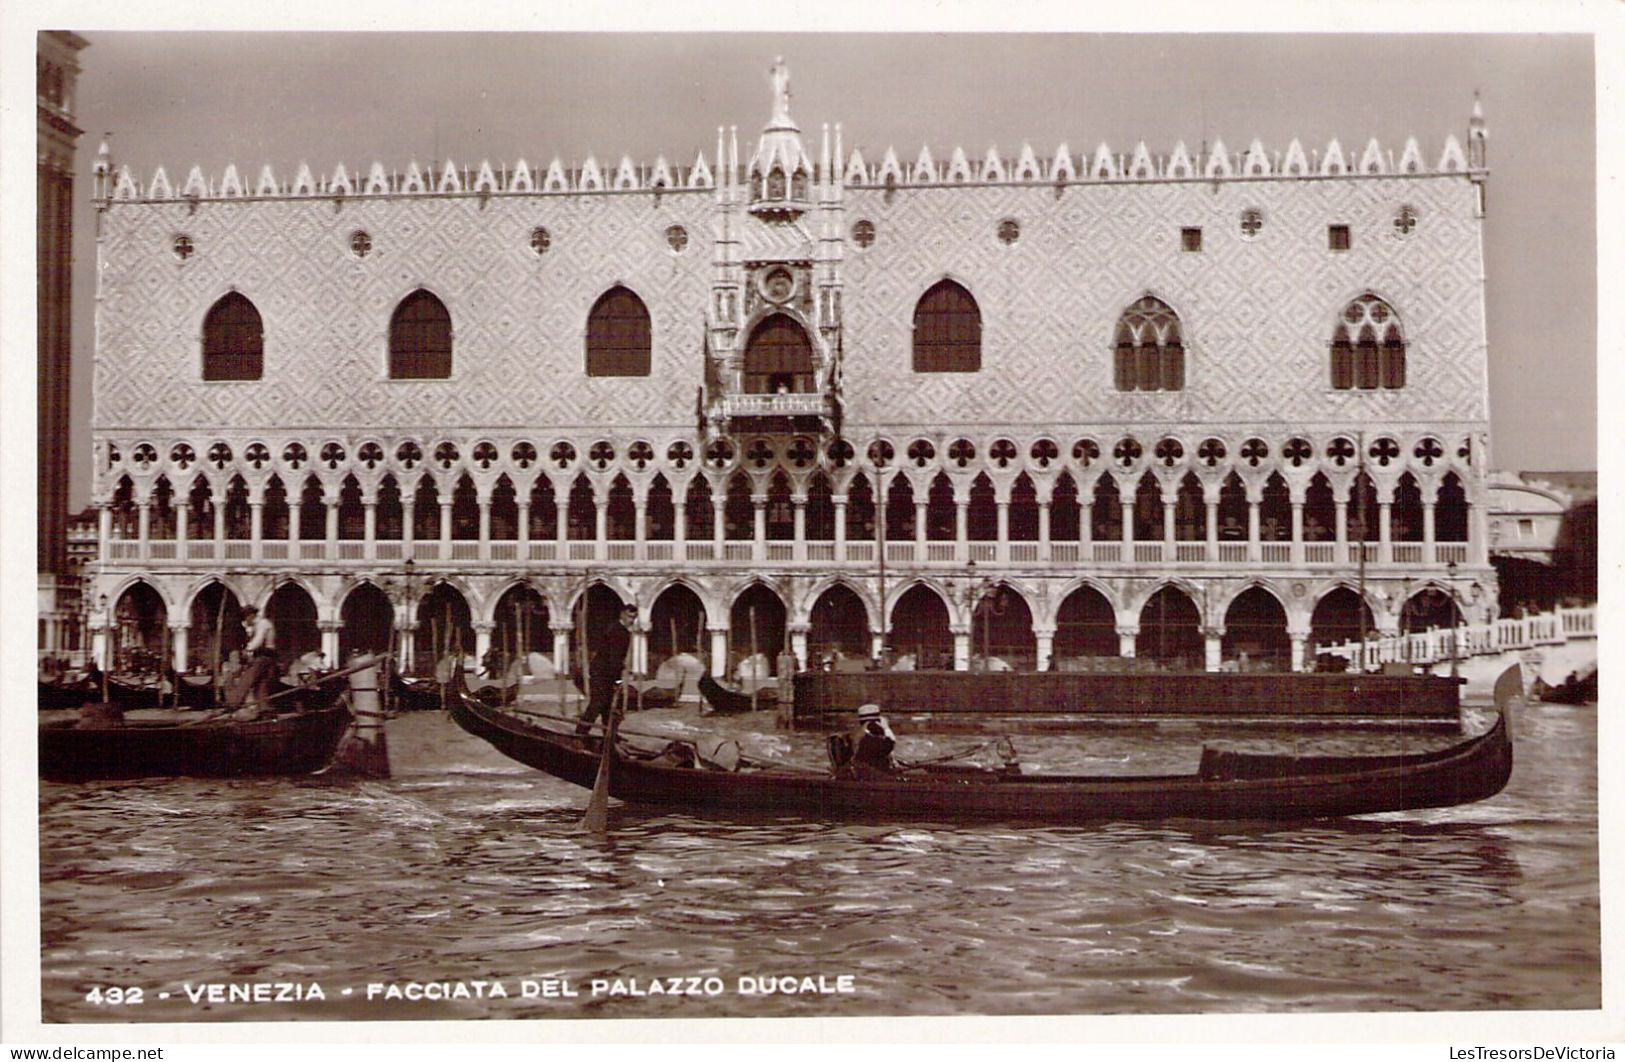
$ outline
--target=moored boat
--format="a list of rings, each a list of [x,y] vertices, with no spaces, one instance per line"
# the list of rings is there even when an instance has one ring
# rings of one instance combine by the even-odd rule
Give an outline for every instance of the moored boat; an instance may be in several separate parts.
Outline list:
[[[1176,819],[1285,821],[1457,805],[1490,798],[1504,789],[1512,768],[1512,746],[1504,714],[1487,732],[1436,752],[1380,756],[1277,756],[1205,750],[1195,773],[1182,775],[1096,776],[1022,773],[1018,770],[933,765],[853,778],[807,768],[742,763],[739,770],[710,769],[703,758],[673,750],[650,759],[618,743],[610,756],[609,795],[632,803],[724,813],[775,813],[821,818],[1044,821],[1049,823]],[[601,758],[596,739],[554,729],[541,722],[480,703],[456,692],[447,705],[456,723],[513,759],[577,785],[592,787]]]
[[[43,722],[39,728],[39,763],[41,777],[55,781],[177,776],[230,777],[309,774],[329,765],[352,720],[345,698],[346,686],[342,679],[289,693],[258,718],[238,721],[228,710],[159,719],[125,719],[118,705],[91,705],[81,709],[80,718]]]
[[[773,709],[777,707],[777,691],[770,689],[758,690],[753,701],[752,695],[725,687],[708,673],[702,673],[698,678],[699,690],[714,714],[738,714],[759,710]]]

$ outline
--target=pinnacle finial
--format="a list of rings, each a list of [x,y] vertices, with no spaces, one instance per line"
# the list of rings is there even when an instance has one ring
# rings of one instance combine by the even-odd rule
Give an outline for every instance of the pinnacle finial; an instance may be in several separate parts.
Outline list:
[[[790,75],[782,56],[777,56],[770,72],[770,76],[774,91],[773,110],[771,121],[774,125],[791,123],[789,111],[790,91],[789,87]]]

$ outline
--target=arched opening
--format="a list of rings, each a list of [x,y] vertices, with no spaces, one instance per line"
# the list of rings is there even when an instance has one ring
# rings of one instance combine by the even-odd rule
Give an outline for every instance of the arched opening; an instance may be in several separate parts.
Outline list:
[[[246,633],[242,625],[240,602],[235,594],[223,584],[215,581],[202,588],[194,597],[189,611],[190,625],[186,666],[188,670],[216,674],[226,660],[246,644]]]
[[[1172,670],[1199,670],[1203,667],[1204,647],[1197,607],[1181,589],[1172,585],[1164,585],[1142,607],[1136,646],[1136,657],[1157,661]]]
[[[1283,476],[1275,471],[1267,480],[1261,496],[1260,513],[1260,541],[1290,541],[1292,525],[1290,490]]]
[[[452,539],[463,541],[478,540],[480,529],[480,509],[477,490],[470,475],[465,472],[459,479],[453,493],[452,518]]]
[[[946,279],[937,283],[922,296],[916,306],[913,319],[913,372],[977,372],[981,366],[981,317],[976,301],[963,286]]]
[[[530,489],[529,526],[529,537],[531,541],[552,541],[557,539],[558,529],[557,500],[553,484],[545,475],[540,475]]]
[[[585,361],[587,375],[592,377],[649,376],[651,369],[651,324],[647,308],[641,299],[625,287],[615,287],[600,297],[591,310],[587,324]]]
[[[319,479],[312,475],[307,477],[302,490],[299,509],[299,536],[301,540],[312,542],[324,541],[326,537],[326,514],[325,491]]]
[[[453,586],[443,581],[435,583],[419,601],[416,614],[417,627],[414,642],[414,665],[418,674],[433,674],[439,661],[450,656],[473,657],[475,642],[470,608],[462,594]]]
[[[749,479],[743,472],[737,472],[728,482],[723,514],[725,537],[730,540],[750,540],[754,538],[755,509],[752,501]]]
[[[650,485],[646,498],[647,539],[651,541],[672,541],[675,536],[675,525],[676,513],[672,490],[663,474],[657,473]]]
[[[1312,542],[1333,541],[1336,531],[1336,506],[1334,492],[1328,479],[1323,473],[1317,472],[1311,481],[1306,492],[1304,514],[1304,536],[1306,541]]]
[[[420,478],[413,498],[413,538],[419,541],[437,541],[441,538],[439,492],[436,482],[426,473]]]
[[[339,660],[327,663],[343,666],[357,653],[387,653],[393,648],[394,620],[394,608],[392,602],[382,589],[370,582],[364,582],[355,586],[346,597],[340,609]]]
[[[1177,391],[1183,388],[1185,365],[1181,326],[1176,314],[1162,301],[1147,295],[1125,310],[1119,320],[1115,334],[1114,381],[1117,390]]]
[[[912,485],[906,476],[899,474],[893,476],[887,491],[886,520],[885,529],[887,541],[909,541],[915,537],[915,509]]]
[[[1005,584],[999,584],[991,593],[981,596],[974,606],[971,619],[972,670],[1019,670],[1030,671],[1036,669],[1036,639],[1032,627],[1031,611],[1020,592]]]
[[[366,529],[360,484],[352,474],[343,479],[339,493],[338,522],[338,538],[345,540],[362,540]]]
[[[581,633],[585,631],[588,650],[595,652],[602,645],[612,629],[620,625],[620,613],[624,602],[618,593],[602,583],[594,583],[585,593],[578,596],[572,607],[572,619],[568,641],[572,674],[576,676],[579,684],[584,671],[582,664],[586,658],[581,651]]]
[[[264,607],[265,614],[275,628],[278,660],[284,664],[305,654],[322,649],[321,633],[318,626],[316,606],[310,596],[302,586],[289,582],[281,585],[273,593]]]
[[[847,539],[854,541],[872,541],[875,536],[875,511],[874,492],[866,475],[861,473],[853,478],[849,489],[847,511]]]
[[[1238,661],[1241,670],[1260,669],[1285,671],[1290,669],[1291,649],[1285,609],[1272,593],[1256,585],[1243,592],[1228,607],[1224,622],[1225,632],[1221,640],[1222,659]]]
[[[139,531],[137,512],[133,499],[133,485],[127,476],[121,476],[118,484],[114,491],[108,507],[111,513],[111,531],[114,538],[125,540],[137,538]],[[202,484],[207,498],[207,484],[200,475],[196,484]],[[194,485],[194,495],[198,488]]]
[[[160,476],[154,486],[151,496],[148,533],[149,538],[153,540],[170,540],[175,537],[176,513],[174,502],[175,493],[167,477]]]
[[[567,513],[569,541],[594,541],[597,536],[596,502],[591,482],[584,473],[576,478],[569,495]]]
[[[1395,488],[1394,499],[1390,509],[1390,538],[1396,542],[1423,542],[1424,534],[1421,492],[1412,474],[1407,472],[1402,475]]]
[[[1091,522],[1091,537],[1097,541],[1119,541],[1122,533],[1122,509],[1116,482],[1110,473],[1103,473],[1097,481],[1093,491],[1093,503],[1090,516]]]
[[[503,676],[513,661],[526,659],[534,653],[548,659],[552,657],[553,643],[549,612],[546,601],[534,587],[521,583],[508,588],[499,599],[494,610],[491,642],[487,659],[480,662],[487,676]]]
[[[741,385],[745,393],[765,394],[782,393],[811,393],[815,389],[814,366],[812,347],[806,332],[794,319],[784,314],[773,314],[760,322],[751,333],[744,355]]]
[[[399,484],[393,475],[385,475],[379,486],[375,514],[375,535],[378,540],[387,541],[401,540],[403,536],[404,520],[404,510]]]
[[[1138,541],[1159,541],[1163,539],[1164,521],[1161,486],[1155,475],[1148,471],[1141,477],[1136,491],[1134,511],[1134,538]]]
[[[1441,587],[1427,586],[1407,598],[1401,608],[1400,627],[1402,633],[1414,633],[1432,629],[1453,628],[1462,622],[1462,616],[1457,605],[1449,591]]]
[[[996,492],[990,477],[984,471],[975,478],[970,490],[967,517],[967,537],[969,541],[986,542],[996,541],[998,528]]]
[[[165,653],[167,646],[167,608],[160,594],[149,583],[138,581],[127,588],[120,594],[113,611],[112,650],[113,670],[138,673],[154,673],[169,665]]]
[[[1439,488],[1435,513],[1435,540],[1439,542],[1465,542],[1469,540],[1469,508],[1464,490],[1455,472],[1449,472],[1445,476]]]
[[[949,625],[949,616],[946,604],[936,592],[923,584],[915,584],[899,597],[892,609],[888,646],[897,657],[913,656],[916,669],[950,669],[953,665],[953,640]]]
[[[857,593],[845,584],[837,584],[825,590],[814,603],[810,613],[808,639],[809,665],[815,667],[821,664],[833,667],[841,660],[866,660],[870,657],[872,638],[867,612]]]
[[[636,509],[633,488],[624,474],[617,474],[609,490],[606,516],[607,528],[607,538],[611,540],[624,541],[635,539],[636,526]]]
[[[1050,529],[1050,541],[1065,542],[1075,542],[1079,539],[1081,510],[1077,486],[1069,472],[1063,470],[1058,476],[1052,493]]]
[[[1238,473],[1232,472],[1225,478],[1220,490],[1217,516],[1220,541],[1242,541],[1248,538],[1248,502],[1245,487]]]
[[[1066,661],[1097,657],[1118,657],[1120,648],[1120,640],[1116,631],[1116,613],[1107,598],[1092,586],[1082,586],[1071,593],[1062,603],[1057,615],[1057,628],[1054,638],[1052,653],[1056,661],[1055,670],[1066,669]]]
[[[500,475],[492,490],[490,505],[490,538],[495,541],[511,542],[518,539],[518,516],[517,493],[513,484],[505,472]]]
[[[658,672],[661,663],[676,656],[685,654],[708,672],[710,655],[706,624],[707,618],[704,605],[693,590],[683,584],[675,584],[665,589],[654,601],[650,611],[649,650],[651,670]]]
[[[702,476],[695,476],[688,488],[685,498],[686,533],[688,540],[708,541],[714,537],[715,511],[710,483]]]
[[[757,583],[750,586],[735,599],[730,611],[730,674],[737,676],[745,674],[761,675],[777,673],[777,657],[789,647],[786,638],[786,609],[779,596],[763,584]]]
[[[393,313],[389,328],[389,374],[391,379],[445,379],[451,376],[452,334],[450,315],[443,303],[430,292],[419,288],[402,300]]]
[[[1036,489],[1030,477],[1024,471],[1016,480],[1011,488],[1008,522],[1008,536],[1010,541],[1037,541],[1039,536],[1039,509]]]
[[[205,317],[203,329],[203,379],[207,381],[260,380],[263,374],[263,325],[261,317],[253,303],[239,292],[229,292],[214,303]]]
[[[251,510],[249,505],[247,484],[240,475],[234,475],[228,483],[225,498],[224,527],[226,538],[231,540],[246,541],[251,538],[252,530]]]
[[[188,500],[188,537],[194,539],[212,540],[215,536],[214,515],[215,506],[212,488],[206,479],[200,475],[194,481]],[[134,537],[136,530],[133,505],[130,505],[126,495],[125,502],[129,516],[128,521],[118,520],[119,513],[115,512],[115,524],[126,524],[125,533],[119,537]]]
[[[1380,511],[1377,492],[1374,483],[1368,474],[1362,470],[1351,485],[1347,518],[1349,540],[1373,542],[1380,538]]]
[[[1176,498],[1175,526],[1176,538],[1181,541],[1206,541],[1206,514],[1204,492],[1201,482],[1194,472],[1187,472],[1180,481]]]
[[[805,520],[806,538],[810,541],[833,541],[835,528],[835,513],[832,490],[829,479],[820,471],[814,475],[808,487]]]
[[[286,488],[280,478],[273,475],[267,483],[263,493],[264,503],[262,511],[262,537],[268,540],[288,538],[290,525],[290,512]]]
[[[1311,618],[1310,641],[1316,647],[1359,641],[1362,634],[1362,624],[1367,637],[1373,637],[1375,629],[1371,610],[1355,591],[1345,587],[1337,587],[1324,594],[1317,603]]]
[[[792,503],[789,479],[781,470],[774,474],[769,486],[766,502],[766,536],[768,540],[781,541],[790,541],[794,539],[794,507]]]

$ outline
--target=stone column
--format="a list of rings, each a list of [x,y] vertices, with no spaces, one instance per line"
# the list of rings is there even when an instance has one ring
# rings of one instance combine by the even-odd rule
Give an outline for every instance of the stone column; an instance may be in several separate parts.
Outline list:
[[[402,560],[411,559],[413,552],[413,545],[415,537],[415,501],[403,493],[402,504]]]
[[[1121,500],[1120,505],[1122,519],[1121,534],[1120,538],[1123,545],[1125,562],[1131,562],[1133,558],[1134,524],[1134,512],[1135,502],[1132,496]]]
[[[1348,501],[1339,498],[1335,503],[1335,536],[1336,548],[1335,553],[1339,563],[1348,564],[1353,562],[1350,552],[1350,541],[1348,535]]]
[[[1437,562],[1435,546],[1436,536],[1436,501],[1423,501],[1423,558],[1426,563],[1432,564]]]
[[[595,500],[595,523],[594,556],[596,560],[602,561],[607,558],[607,520],[608,502],[607,498]]]
[[[969,499],[955,499],[956,512],[956,537],[955,560],[959,563],[964,563],[969,559],[968,536],[968,519]]]
[[[953,625],[950,629],[953,637],[954,667],[955,671],[968,671],[970,666],[971,648],[971,634],[969,625]]]
[[[557,491],[555,495],[555,537],[558,560],[563,561],[568,559],[569,528],[568,523],[568,491]]]
[[[363,501],[364,521],[363,537],[364,543],[364,557],[369,560],[376,559],[377,527],[377,502],[373,500]],[[253,517],[258,520],[257,507]]]
[[[793,558],[797,561],[805,561],[807,556],[806,515],[807,495],[792,495],[792,500],[794,528],[793,533]],[[804,662],[805,652],[799,654],[799,658]]]
[[[1163,537],[1165,553],[1165,562],[1172,562],[1177,555],[1175,544],[1176,540],[1176,509],[1177,501],[1165,499],[1163,503]]]
[[[172,649],[171,667],[178,673],[184,673],[187,669],[189,653],[189,636],[190,622],[183,622],[170,625]]]
[[[176,556],[178,560],[184,561],[188,559],[188,545],[190,534],[190,504],[189,499],[178,499],[176,506]],[[104,542],[101,548],[100,556],[106,557],[106,547]],[[255,557],[260,555],[256,552]]]
[[[648,674],[648,631],[640,622],[632,628],[631,635],[631,669],[634,676],[644,676]]]
[[[1211,562],[1218,560],[1218,515],[1219,503],[1217,499],[1204,499],[1206,525],[1205,548],[1205,558]]]
[[[674,540],[673,555],[676,561],[680,563],[686,561],[686,546],[688,531],[688,523],[686,501],[686,496],[679,502],[674,493]]]
[[[1039,555],[1041,563],[1051,561],[1051,519],[1052,501],[1041,501],[1039,505]]]
[[[726,538],[725,517],[725,508],[726,500],[725,493],[721,494],[713,492],[712,497],[712,522],[713,538],[712,557],[719,559],[725,555],[724,543]]]
[[[1305,562],[1304,539],[1304,501],[1291,501],[1291,562],[1295,565],[1301,565]]]
[[[339,503],[335,500],[326,503],[325,514],[325,529],[326,559],[330,561],[336,558],[337,554],[338,529],[339,521]],[[223,506],[217,508],[217,513],[223,515]],[[329,660],[335,659],[329,656]]]
[[[1248,540],[1247,553],[1249,562],[1257,564],[1261,559],[1260,512],[1261,506],[1259,502],[1248,499]]]
[[[490,560],[491,524],[491,504],[489,498],[481,498],[478,502],[479,509],[478,538],[478,557],[482,560]]]
[[[407,622],[400,626],[398,630],[400,652],[401,658],[399,662],[399,666],[403,673],[409,673],[415,668],[415,637],[416,627],[415,620],[409,618]]]
[[[1209,672],[1216,672],[1221,669],[1222,661],[1222,639],[1224,632],[1223,628],[1206,627],[1201,630],[1204,638],[1204,662],[1205,670]]]
[[[1301,672],[1306,670],[1306,660],[1307,632],[1288,630],[1289,635],[1291,658],[1291,670],[1295,672]]]
[[[1035,627],[1034,631],[1036,642],[1036,670],[1041,672],[1049,670],[1053,650],[1054,628],[1043,628]]]
[[[727,672],[728,642],[728,635],[729,631],[727,627],[708,627],[711,638],[711,655],[710,668],[712,676],[720,678],[725,677]]]
[[[809,626],[800,624],[789,626],[789,632],[791,643],[791,649],[796,661],[797,670],[805,670],[809,667],[808,658],[808,644]]]
[[[1080,500],[1080,514],[1079,543],[1084,544],[1092,543],[1092,522],[1093,508],[1092,495],[1088,495],[1088,500]]]
[[[571,666],[570,653],[570,643],[571,627],[551,627],[553,639],[553,663],[556,674],[567,677]]]
[[[645,560],[647,556],[646,545],[648,538],[648,517],[647,498],[635,498],[634,507],[635,512],[634,529],[634,558],[640,561]]]
[[[1121,657],[1132,658],[1136,656],[1136,639],[1139,632],[1138,626],[1120,626],[1116,628],[1120,641],[1120,648],[1119,652]]]
[[[225,526],[225,498],[216,499],[213,508],[213,521],[214,555],[217,560],[222,560],[224,556]]]
[[[341,622],[330,620],[319,622],[319,627],[321,634],[321,651],[329,664],[342,664],[339,655],[340,648],[339,637],[342,626]]]
[[[999,499],[996,503],[997,524],[996,557],[1001,564],[1008,564],[1010,560],[1009,513],[1009,501]]]
[[[847,495],[832,495],[832,499],[834,511],[834,562],[839,563],[846,561],[847,523],[846,515]]]
[[[766,553],[766,513],[767,495],[753,493],[751,497],[753,524],[752,558],[759,562],[765,559]]]
[[[474,622],[473,627],[475,635],[474,660],[476,667],[483,667],[486,656],[491,648],[494,624],[487,622]]]
[[[150,558],[150,537],[151,505],[150,501],[142,501],[138,507],[138,532],[137,536],[139,556],[144,560]]]
[[[928,502],[916,500],[915,505],[915,536],[916,560],[922,562],[928,557],[928,543],[927,524]]]
[[[439,527],[440,559],[443,563],[451,558],[452,523],[453,500],[448,498],[439,501],[440,517]]]
[[[1488,529],[1487,506],[1481,503],[1469,505],[1469,536],[1470,544],[1469,555],[1473,563],[1481,566],[1488,565]]]
[[[1378,528],[1379,532],[1379,550],[1378,557],[1379,563],[1386,565],[1393,563],[1391,524],[1391,515],[1392,503],[1388,501],[1379,501],[1379,507]]]
[[[263,501],[250,501],[251,530],[251,559],[258,561],[263,558],[263,513],[264,505]],[[177,547],[179,556],[184,560],[184,553]]]
[[[531,502],[527,499],[517,502],[516,553],[518,560],[522,563],[528,561],[529,557],[530,525]]]

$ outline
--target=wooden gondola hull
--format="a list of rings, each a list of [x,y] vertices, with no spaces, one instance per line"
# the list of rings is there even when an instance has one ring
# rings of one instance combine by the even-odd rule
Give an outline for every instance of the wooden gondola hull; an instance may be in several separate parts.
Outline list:
[[[1210,820],[1298,820],[1463,804],[1491,797],[1503,789],[1511,772],[1512,749],[1503,718],[1488,733],[1447,750],[1414,757],[1379,757],[1355,767],[1356,758],[1342,758],[1333,769],[1251,777],[1232,760],[1229,771],[1242,777],[1210,777],[1205,774],[1125,777],[1045,776],[969,771],[915,772],[859,778],[839,778],[818,773],[775,770],[731,772],[659,764],[617,757],[611,773],[610,795],[632,803],[724,813],[750,812],[825,818],[1045,821],[1054,823],[1192,818]],[[520,762],[583,787],[592,786],[600,757],[578,741],[460,698],[451,703],[452,716],[464,728]]]
[[[773,690],[760,690],[753,705],[751,695],[727,688],[719,683],[711,675],[702,673],[698,680],[698,688],[710,707],[712,714],[740,714],[758,710],[777,709],[777,692]]]
[[[41,777],[55,781],[181,776],[211,777],[292,776],[309,774],[329,765],[351,721],[350,711],[332,695],[321,706],[247,722],[224,719],[182,723],[133,721],[112,725],[83,727],[70,720],[39,727],[39,760]]]

